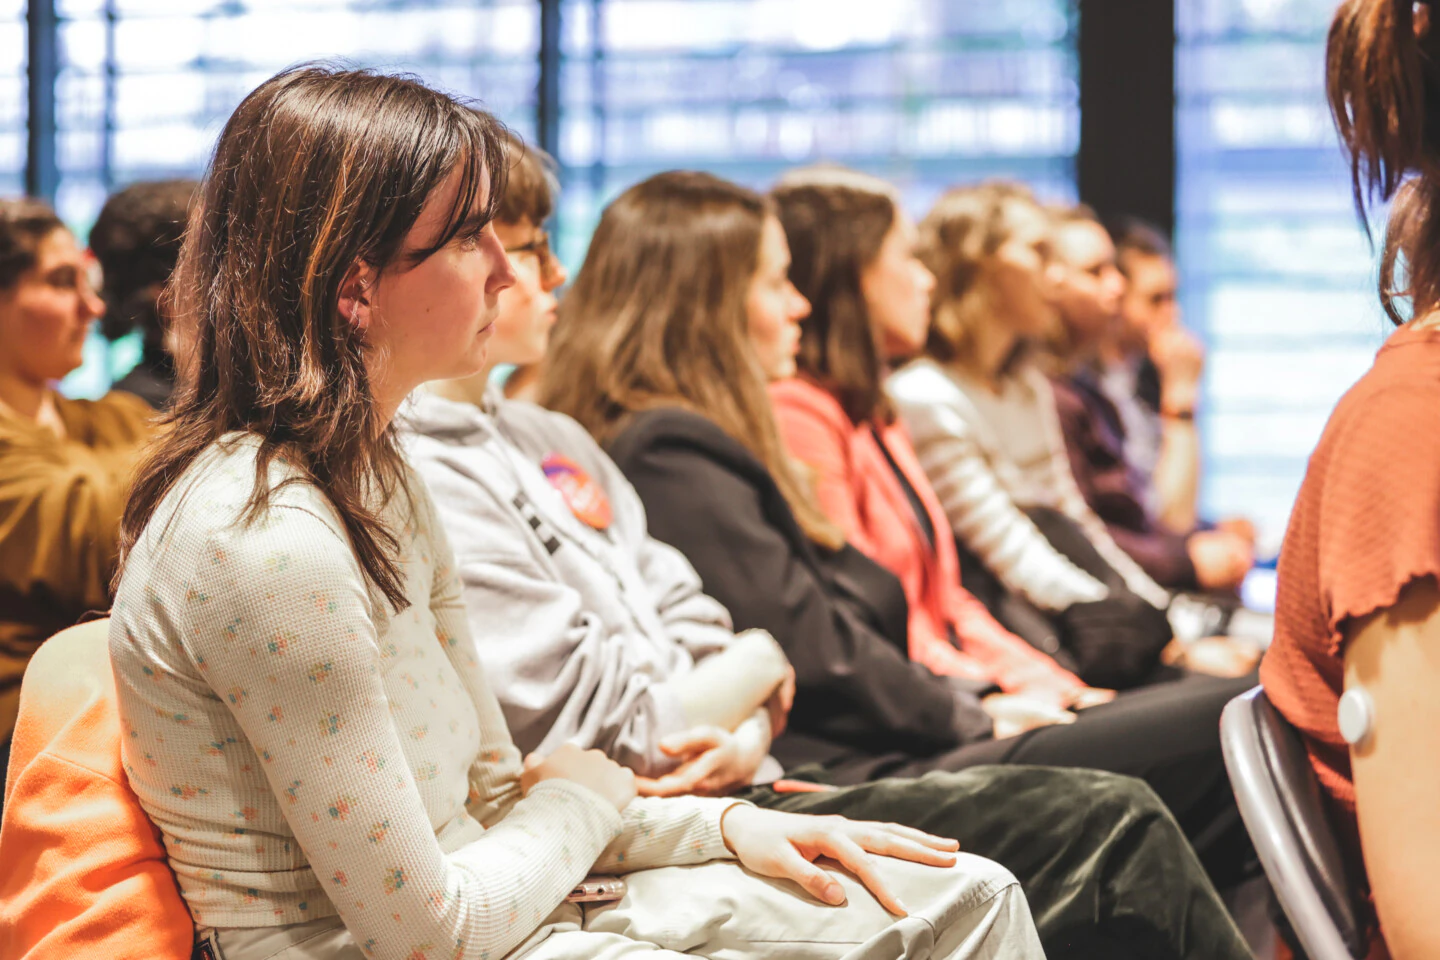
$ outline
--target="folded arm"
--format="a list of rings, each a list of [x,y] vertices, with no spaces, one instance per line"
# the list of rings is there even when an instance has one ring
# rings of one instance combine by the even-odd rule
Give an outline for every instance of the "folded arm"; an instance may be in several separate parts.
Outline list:
[[[747,480],[694,446],[679,444],[653,448],[625,461],[627,476],[649,508],[651,528],[658,536],[682,550],[698,570],[708,591],[730,609],[738,626],[765,629],[779,641],[797,672],[797,693],[790,724],[794,729],[866,747],[932,752],[957,745],[953,702],[949,686],[876,633],[836,599],[762,510],[757,490]]]

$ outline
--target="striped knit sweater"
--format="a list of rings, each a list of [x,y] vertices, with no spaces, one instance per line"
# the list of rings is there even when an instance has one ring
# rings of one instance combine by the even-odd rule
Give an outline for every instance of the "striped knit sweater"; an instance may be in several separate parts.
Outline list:
[[[1104,525],[1085,502],[1072,475],[1050,384],[1041,371],[1024,363],[1006,379],[998,396],[927,359],[912,363],[889,380],[888,389],[909,428],[918,457],[944,507],[957,537],[1009,588],[1044,609],[1062,610],[1076,603],[1102,599],[1109,591],[1054,548],[1022,510],[1039,505],[1057,509],[1077,523],[1103,558],[1119,573],[1130,590],[1161,609],[1167,605],[1169,597],[1111,538]]]

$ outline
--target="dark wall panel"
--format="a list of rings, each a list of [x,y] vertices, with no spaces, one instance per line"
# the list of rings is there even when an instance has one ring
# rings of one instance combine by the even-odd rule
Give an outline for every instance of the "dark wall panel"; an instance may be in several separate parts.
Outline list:
[[[1174,4],[1165,0],[1080,0],[1078,34],[1081,122],[1077,170],[1079,196],[1106,217],[1127,214],[1144,217],[1172,233],[1174,222],[1175,146],[1174,107]]]

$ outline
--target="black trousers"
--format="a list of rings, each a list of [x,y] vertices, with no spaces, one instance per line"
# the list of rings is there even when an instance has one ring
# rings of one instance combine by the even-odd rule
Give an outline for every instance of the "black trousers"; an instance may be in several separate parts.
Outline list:
[[[1256,684],[1255,677],[1229,679],[1190,675],[1183,679],[1122,693],[1112,703],[1082,711],[1073,725],[1044,727],[1010,739],[983,741],[930,757],[896,754],[878,756],[857,754],[827,768],[825,775],[834,783],[853,784],[889,777],[917,777],[932,771],[957,771],[992,764],[1078,767],[1130,775],[1145,780],[1175,817],[1216,887],[1226,889],[1258,873],[1254,850],[1238,811],[1223,760],[1219,735],[1219,715],[1228,701]]]
[[[955,773],[934,772],[917,779],[889,779],[828,793],[778,794],[767,787],[750,790],[745,797],[764,807],[811,814],[840,814],[856,820],[894,821],[958,840],[964,850],[1002,864],[1016,876],[1025,891],[1046,953],[1053,960],[1139,960],[1240,960],[1252,956],[1178,826],[1155,793],[1138,780],[1094,771],[1020,766],[982,766]]]

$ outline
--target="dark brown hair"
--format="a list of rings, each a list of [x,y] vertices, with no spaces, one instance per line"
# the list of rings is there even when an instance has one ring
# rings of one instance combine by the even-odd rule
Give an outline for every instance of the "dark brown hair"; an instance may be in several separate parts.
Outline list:
[[[168,282],[176,266],[190,212],[200,184],[192,179],[136,182],[108,197],[89,234],[89,245],[104,273],[101,294],[107,306],[100,325],[105,338],[114,340],[139,327],[147,340],[158,345],[165,331],[157,293]]]
[[[1340,139],[1350,157],[1353,190],[1358,211],[1365,218],[1367,197],[1397,198],[1389,222],[1380,273],[1379,292],[1385,311],[1397,325],[1406,321],[1397,301],[1409,298],[1415,315],[1440,307],[1440,33],[1440,24],[1433,23],[1429,3],[1420,5],[1418,19],[1412,0],[1344,0],[1332,20],[1327,43],[1327,95]],[[1404,290],[1399,287],[1402,271],[1407,282]],[[1402,188],[1409,174],[1419,174]],[[1424,35],[1416,38],[1417,25]]]
[[[1026,216],[1048,220],[1046,213],[1026,186],[1008,181],[991,181],[977,185],[952,189],[943,195],[919,225],[918,255],[937,280],[932,299],[932,323],[927,342],[927,353],[941,363],[968,363],[972,357],[973,333],[995,313],[987,270],[999,249],[1019,231]]]
[[[507,129],[503,137],[503,146],[508,175],[506,188],[496,210],[495,221],[507,224],[517,224],[526,219],[538,226],[547,221],[553,212],[554,198],[558,191],[555,162],[545,151],[527,144],[517,135]]]
[[[790,245],[792,259],[789,277],[813,308],[802,328],[797,364],[799,372],[834,396],[854,424],[872,419],[892,422],[895,414],[882,386],[887,361],[860,288],[862,270],[874,261],[897,218],[898,208],[893,188],[881,180],[848,170],[823,167],[787,175],[771,193]]]
[[[1128,276],[1132,257],[1158,257],[1173,261],[1173,252],[1165,236],[1159,228],[1137,217],[1124,216],[1105,224],[1115,244],[1118,268]]]
[[[577,420],[602,443],[614,438],[634,411],[678,406],[706,417],[753,453],[769,470],[806,533],[817,542],[836,548],[844,541],[813,500],[785,452],[770,405],[766,381],[751,347],[746,307],[747,291],[757,268],[763,225],[773,209],[766,197],[707,173],[675,171],[656,175],[626,190],[604,210],[583,264],[562,304],[540,390],[540,402]]]
[[[140,468],[122,523],[122,550],[131,548],[162,500],[201,451],[232,430],[257,434],[261,442],[246,520],[257,516],[269,503],[268,465],[280,455],[303,470],[337,510],[367,577],[397,611],[405,606],[393,535],[380,518],[375,504],[405,490],[404,467],[391,427],[381,428],[366,370],[364,334],[337,309],[341,283],[362,262],[382,271],[409,269],[457,238],[478,235],[491,220],[505,185],[499,122],[409,78],[307,65],[280,73],[246,96],[222,131],[185,239],[175,278],[177,322],[194,326],[197,354],[160,438]],[[402,252],[404,240],[437,187],[458,171],[459,189],[438,238],[425,249]]]
[[[0,291],[9,291],[25,273],[36,266],[39,248],[43,241],[57,230],[64,229],[64,225],[51,207],[41,201],[28,198],[0,199]]]

